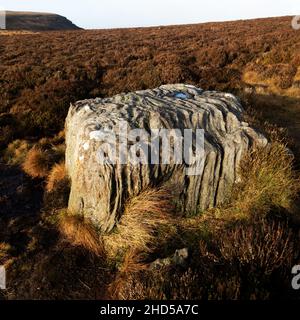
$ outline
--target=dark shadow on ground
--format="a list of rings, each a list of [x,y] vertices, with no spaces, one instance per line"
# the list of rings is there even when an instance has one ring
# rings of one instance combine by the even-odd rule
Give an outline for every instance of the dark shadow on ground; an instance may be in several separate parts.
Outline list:
[[[15,166],[10,166],[0,163],[0,224],[1,228],[0,239],[0,243],[6,243],[11,247],[10,254],[13,256],[17,256],[23,252],[30,241],[30,236],[27,234],[30,228],[37,224],[39,219],[41,207],[42,207],[43,193],[42,182],[34,180],[24,174],[21,169]]]
[[[15,166],[11,166],[0,164],[0,218],[7,217],[18,217],[28,215],[33,215],[39,212],[41,208],[43,199],[43,187],[41,181],[34,180],[24,174],[21,169]]]
[[[287,96],[260,94],[253,93],[251,94],[247,94],[243,96],[242,100],[244,100],[245,104],[249,106],[258,112],[259,117],[263,120],[269,123],[285,129],[287,130],[288,137],[290,140],[289,146],[295,154],[295,164],[298,170],[300,167],[300,98],[287,97]]]

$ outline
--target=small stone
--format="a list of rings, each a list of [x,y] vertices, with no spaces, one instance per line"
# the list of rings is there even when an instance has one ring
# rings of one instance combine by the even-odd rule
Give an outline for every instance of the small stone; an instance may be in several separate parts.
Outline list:
[[[188,253],[188,249],[186,248],[178,250],[175,251],[174,255],[164,259],[158,259],[156,260],[150,264],[150,269],[152,270],[156,270],[168,267],[184,266],[189,255]]]

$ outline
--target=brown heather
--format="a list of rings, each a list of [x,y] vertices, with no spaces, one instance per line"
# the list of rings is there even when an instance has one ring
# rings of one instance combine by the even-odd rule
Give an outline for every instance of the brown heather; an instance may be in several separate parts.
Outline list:
[[[261,270],[265,275],[269,275],[277,269],[281,268],[283,265],[287,266],[291,266],[293,254],[295,251],[292,234],[287,225],[273,222],[268,224],[266,220],[259,220],[259,223],[243,226],[244,225],[238,226],[228,232],[226,232],[224,236],[220,236],[220,248],[221,256],[229,263],[236,266],[241,269],[241,273],[249,271],[252,269],[257,270]]]
[[[300,34],[291,29],[291,17],[256,20],[136,29],[103,30],[62,32],[45,32],[37,34],[16,34],[9,36],[0,31],[1,86],[0,91],[0,144],[4,146],[16,139],[25,139],[34,136],[39,138],[52,135],[62,130],[70,102],[86,98],[110,96],[118,93],[156,87],[162,84],[184,82],[208,89],[213,89],[238,93],[245,89],[250,90],[258,89],[258,94],[281,97],[286,95],[296,99],[300,97],[299,80],[299,69],[300,57],[299,52]],[[289,108],[290,103],[283,108]]]

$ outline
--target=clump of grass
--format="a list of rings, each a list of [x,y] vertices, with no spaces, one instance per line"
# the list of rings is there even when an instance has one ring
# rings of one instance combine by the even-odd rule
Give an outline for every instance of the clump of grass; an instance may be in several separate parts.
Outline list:
[[[55,155],[53,151],[49,150],[44,150],[40,147],[34,146],[28,153],[22,166],[24,171],[30,176],[34,178],[43,178],[47,177],[51,168],[55,162]]]
[[[115,278],[109,286],[109,290],[110,296],[114,299],[126,299],[128,295],[127,290],[131,291],[130,296],[136,295],[136,291],[139,289],[136,285],[133,289],[129,284],[135,276],[142,271],[147,271],[147,265],[142,262],[141,255],[135,250],[129,249],[125,255],[124,260],[120,267],[118,272]]]
[[[24,171],[30,176],[34,178],[43,178],[47,177],[51,169],[54,164],[59,164],[64,161],[65,151],[65,145],[61,135],[59,135],[57,140],[55,136],[54,138],[49,138],[45,137],[36,142],[26,155],[22,165]],[[59,171],[56,167],[55,172]]]
[[[58,144],[61,145],[65,143],[65,130],[61,130],[63,131],[60,131],[57,135],[53,137],[52,141],[54,144]]]
[[[124,213],[119,223],[111,234],[104,236],[104,240],[107,251],[112,255],[117,255],[117,252],[124,251],[128,248],[135,250],[147,252],[150,251],[152,246],[155,245],[155,231],[162,225],[166,224],[170,221],[171,217],[170,215],[174,208],[171,202],[171,192],[164,188],[159,188],[157,189],[149,189],[144,191],[140,194],[130,199],[127,203],[125,207]]]
[[[65,157],[66,147],[66,146],[63,142],[63,144],[54,145],[52,148],[52,149],[55,154],[57,158],[57,161],[63,161]]]
[[[3,158],[6,163],[10,165],[21,165],[24,161],[28,152],[32,148],[32,144],[26,140],[16,140],[14,141],[8,145],[7,149],[4,151]]]
[[[8,243],[0,242],[0,263],[4,263],[7,258],[8,260],[9,254],[10,249],[11,251],[11,247]]]
[[[52,192],[58,188],[60,184],[68,184],[69,181],[66,173],[65,164],[66,163],[62,162],[58,164],[56,164],[54,165],[51,170],[47,178],[46,191],[48,192]]]
[[[52,139],[45,137],[43,138],[42,138],[37,142],[37,146],[44,150],[48,150],[52,148]]]
[[[267,214],[271,208],[283,208],[292,211],[294,201],[299,193],[299,179],[293,168],[293,164],[294,158],[291,152],[287,148],[285,144],[279,141],[274,141],[266,147],[257,147],[248,152],[241,162],[239,170],[240,182],[234,186],[232,194],[234,195],[229,206],[220,210],[223,216],[228,214],[232,217],[243,218],[259,213],[261,215]]]
[[[125,255],[124,260],[120,268],[119,269],[120,272],[126,274],[130,273],[134,273],[138,272],[142,270],[146,270],[147,269],[147,265],[142,262],[142,260],[141,256],[138,251],[131,249],[127,251],[127,252]]]
[[[84,216],[76,215],[65,214],[60,217],[58,224],[59,231],[68,242],[75,246],[82,247],[91,252],[97,256],[101,257],[105,256],[105,252],[103,244],[99,234],[91,222],[83,217]]]
[[[293,201],[295,200],[299,190],[299,180],[293,169],[293,164],[294,158],[292,154],[287,148],[285,144],[280,142],[274,142],[265,148],[258,148],[249,153],[242,162],[240,171],[242,182],[242,191],[239,201],[242,205],[244,203],[248,208],[269,210],[272,206],[290,209]]]

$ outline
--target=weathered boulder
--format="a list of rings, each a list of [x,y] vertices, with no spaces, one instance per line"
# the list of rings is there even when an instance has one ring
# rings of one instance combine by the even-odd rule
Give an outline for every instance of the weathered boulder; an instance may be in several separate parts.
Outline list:
[[[126,200],[147,188],[164,185],[177,186],[173,189],[176,203],[186,212],[198,212],[222,203],[228,196],[234,183],[238,178],[238,167],[243,154],[254,144],[267,144],[267,140],[243,121],[243,109],[237,98],[227,93],[205,91],[189,85],[179,84],[175,85],[165,85],[153,90],[148,90],[125,94],[120,94],[110,98],[79,101],[71,106],[66,121],[66,167],[71,180],[71,190],[68,209],[87,215],[105,231],[110,231],[121,216]],[[157,133],[157,129],[175,129],[183,134],[185,129],[204,129],[204,149],[201,153],[201,170],[193,175],[188,174],[186,169],[194,166],[186,161],[180,164],[173,159],[168,164],[161,161],[150,164],[150,155],[145,152],[145,145],[150,148],[150,145],[144,143],[140,150],[136,145],[141,146],[147,137],[128,134],[128,129],[145,129],[146,133]],[[107,148],[115,143],[121,154],[128,152],[133,156],[147,158],[148,162],[125,163]],[[193,154],[198,152],[195,135],[192,135]],[[174,138],[170,143],[172,152],[179,147]],[[123,142],[129,136],[130,143],[124,147]],[[164,148],[157,153],[160,160]],[[128,128],[124,127],[124,122],[128,123]]]

